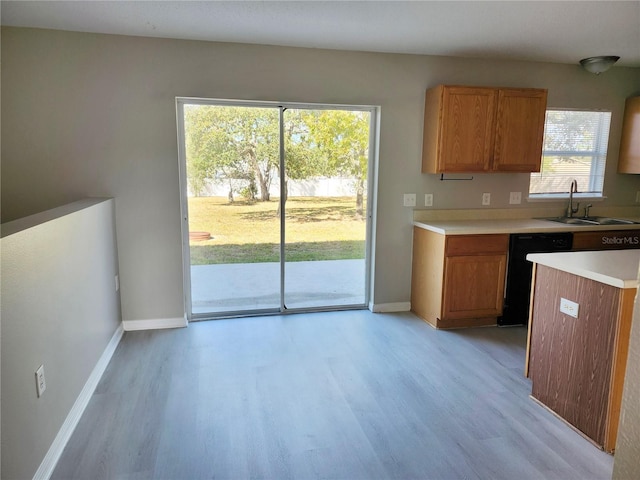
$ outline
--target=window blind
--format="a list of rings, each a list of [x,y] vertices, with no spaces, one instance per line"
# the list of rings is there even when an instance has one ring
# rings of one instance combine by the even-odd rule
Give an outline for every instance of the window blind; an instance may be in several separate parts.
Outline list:
[[[611,116],[610,112],[563,110],[547,110],[546,115],[542,160],[540,173],[531,173],[530,194],[547,194],[568,193],[571,181],[577,179],[579,193],[602,194]]]

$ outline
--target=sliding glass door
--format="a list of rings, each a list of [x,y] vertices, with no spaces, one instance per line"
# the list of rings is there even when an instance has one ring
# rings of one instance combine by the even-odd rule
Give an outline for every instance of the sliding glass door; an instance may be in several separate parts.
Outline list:
[[[367,219],[367,171],[368,173],[371,115],[370,111],[328,109],[286,109],[283,114],[285,155],[284,206],[284,304],[288,308],[332,307],[365,303]]]
[[[284,105],[177,99],[178,115],[183,221],[186,306],[189,319],[198,319],[266,313],[364,307],[368,301],[369,174],[372,152],[373,108]]]

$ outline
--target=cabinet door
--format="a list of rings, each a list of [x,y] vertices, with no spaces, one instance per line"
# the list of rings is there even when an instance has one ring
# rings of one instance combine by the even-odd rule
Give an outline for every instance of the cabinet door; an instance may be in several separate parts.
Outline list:
[[[456,87],[446,86],[443,91],[437,158],[437,172],[476,172],[489,170],[493,143],[493,126],[497,96],[497,90],[490,88]]]
[[[547,90],[535,89],[500,89],[498,96],[498,100],[493,161],[493,171],[525,172],[540,171],[543,137],[547,98]]]
[[[443,299],[443,319],[494,317],[502,315],[506,261],[506,254],[498,255],[476,255],[447,257],[445,261],[445,273]]]
[[[620,146],[618,169],[618,173],[623,173],[640,174],[640,96],[636,97],[631,97],[626,100],[622,134]]]

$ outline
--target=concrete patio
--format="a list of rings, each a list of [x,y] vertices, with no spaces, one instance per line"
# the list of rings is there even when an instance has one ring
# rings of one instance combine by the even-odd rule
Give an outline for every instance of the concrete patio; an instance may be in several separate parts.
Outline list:
[[[192,313],[197,314],[228,312],[242,310],[253,310],[278,308],[280,304],[280,264],[276,262],[264,263],[214,265],[199,265],[191,267],[191,279]],[[365,301],[365,285],[366,271],[364,258],[354,260],[338,260],[293,262],[285,264],[285,303],[288,308],[309,308],[350,305],[363,305]]]

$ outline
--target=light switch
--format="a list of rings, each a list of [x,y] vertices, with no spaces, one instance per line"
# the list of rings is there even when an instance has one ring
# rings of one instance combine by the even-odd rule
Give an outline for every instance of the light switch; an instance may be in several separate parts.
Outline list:
[[[433,194],[429,193],[427,194],[425,194],[424,201],[424,206],[431,207],[429,206],[433,206]]]

